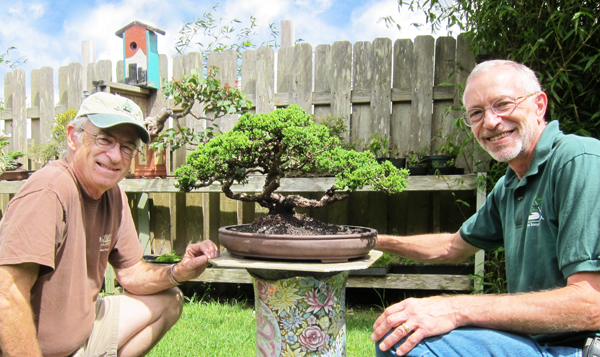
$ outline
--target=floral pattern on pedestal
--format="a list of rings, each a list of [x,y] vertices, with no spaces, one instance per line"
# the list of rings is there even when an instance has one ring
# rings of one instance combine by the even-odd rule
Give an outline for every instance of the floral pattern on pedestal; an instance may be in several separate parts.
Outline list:
[[[253,277],[256,300],[256,323],[257,357],[283,356],[281,357],[345,356],[346,342],[345,313],[345,290],[348,273],[342,272],[321,280],[308,276],[303,276],[273,281],[263,280]]]

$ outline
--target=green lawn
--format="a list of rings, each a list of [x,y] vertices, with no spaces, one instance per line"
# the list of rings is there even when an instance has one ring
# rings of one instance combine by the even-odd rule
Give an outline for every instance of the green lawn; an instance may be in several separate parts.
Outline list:
[[[159,343],[147,356],[159,357],[166,356],[189,356],[226,357],[237,356],[242,357],[255,356],[255,338],[254,311],[243,303],[189,302],[185,304],[181,319],[165,336]],[[374,345],[370,338],[372,331],[372,325],[381,311],[348,309],[346,315],[347,331],[347,356],[354,356],[361,357],[374,355]]]

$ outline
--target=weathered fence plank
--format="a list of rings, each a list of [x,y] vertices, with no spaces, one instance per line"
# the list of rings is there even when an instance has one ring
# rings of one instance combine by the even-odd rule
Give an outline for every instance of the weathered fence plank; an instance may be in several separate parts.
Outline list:
[[[290,97],[294,90],[294,65],[295,61],[294,54],[294,47],[283,47],[278,50],[277,55],[277,77],[276,81],[278,93],[284,93],[288,94],[288,98],[284,100],[289,103],[294,103]]]
[[[372,116],[372,124],[369,132],[381,135],[383,137],[388,138],[390,134],[391,104],[392,56],[392,41],[388,38],[376,38],[373,43],[373,76],[370,100]]]
[[[416,135],[416,142],[414,148],[422,149],[431,145],[431,137],[433,88],[434,40],[432,36],[417,36],[414,43],[414,71],[415,75],[413,83],[414,87],[414,94],[412,104],[413,119],[411,123],[410,131]]]
[[[218,58],[216,65],[219,69],[219,74],[218,78],[220,82],[229,86],[234,87],[237,85],[237,53],[233,50],[229,49],[223,51]],[[239,115],[235,114],[230,114],[222,117],[215,121],[215,122],[219,127],[221,131],[227,131],[231,130],[238,119]]]
[[[346,41],[337,41],[332,45],[331,56],[331,75],[330,79],[331,93],[331,113],[334,118],[343,118],[346,126],[349,130],[351,127],[351,112],[352,108],[351,99],[352,85],[351,87],[352,75],[352,46],[350,42]],[[350,130],[345,135],[345,140],[350,140]]]
[[[370,103],[371,94],[373,83],[373,46],[371,42],[365,41],[354,43],[353,52],[354,52],[353,61],[353,84],[352,91],[353,101],[351,123],[350,129],[351,133],[351,141],[358,144],[358,148],[361,149],[367,145],[369,141],[372,128],[373,114]],[[364,103],[357,103],[354,98],[356,92],[364,92]]]
[[[256,66],[257,70],[256,89],[256,101],[255,105],[256,109],[256,113],[267,113],[272,111],[275,106],[274,96],[275,92],[274,81],[274,52],[271,47],[261,46],[257,51],[257,57]]]
[[[319,122],[331,115],[331,107],[329,103],[331,103],[331,88],[330,84],[331,68],[331,45],[318,45],[315,49],[315,62],[314,89],[315,93],[313,95],[312,100],[314,107],[314,112],[316,121]],[[328,93],[329,98],[327,105],[319,105],[315,103],[315,99],[316,93],[322,93]]]
[[[39,108],[39,134],[40,142],[48,142],[51,140],[51,136],[53,121],[56,115],[54,103],[54,79],[53,75],[54,71],[51,67],[41,67],[39,79],[39,100],[38,104]]]
[[[11,106],[12,108],[12,136],[11,140],[12,144],[12,150],[27,153],[27,139],[26,135],[27,131],[27,111],[26,100],[27,96],[26,91],[26,78],[25,71],[21,69],[13,70],[13,93]],[[25,163],[23,158],[18,161]]]
[[[312,113],[313,70],[312,47],[309,43],[301,43],[294,46],[294,62],[293,91],[292,89],[293,102],[301,107],[305,112]]]
[[[456,40],[451,37],[440,37],[436,40],[435,53],[434,86],[438,86],[454,82],[456,45]],[[454,95],[450,99],[434,101],[432,128],[432,136],[439,139],[432,141],[432,149],[434,153],[443,143],[442,141],[455,135],[456,131],[453,127],[455,115],[454,112],[449,111],[454,103]],[[450,86],[446,87],[454,90],[455,86]]]
[[[397,102],[393,102],[392,107],[392,114],[390,134],[390,139],[393,144],[397,145],[400,155],[404,155],[411,149],[416,150],[418,147],[417,134],[411,130],[412,122],[412,113],[413,111],[411,102],[412,96],[413,80],[414,63],[413,59],[414,50],[412,40],[404,39],[398,39],[394,44],[393,81],[393,90],[405,90],[409,91],[409,101]]]
[[[243,52],[242,56],[241,87],[242,91],[248,96],[256,97],[256,84],[258,72],[257,69],[257,52],[252,50],[248,50]],[[255,114],[255,108],[249,111]]]

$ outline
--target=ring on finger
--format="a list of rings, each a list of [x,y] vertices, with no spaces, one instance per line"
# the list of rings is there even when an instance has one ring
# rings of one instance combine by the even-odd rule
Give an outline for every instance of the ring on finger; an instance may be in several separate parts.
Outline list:
[[[410,329],[406,323],[406,322],[400,325],[406,333],[409,333],[410,331]]]

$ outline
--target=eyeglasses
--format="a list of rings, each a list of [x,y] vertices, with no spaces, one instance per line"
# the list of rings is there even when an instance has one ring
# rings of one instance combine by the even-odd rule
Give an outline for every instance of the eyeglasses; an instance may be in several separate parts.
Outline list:
[[[463,122],[470,127],[479,124],[484,118],[486,110],[491,108],[492,112],[498,116],[503,117],[511,115],[515,110],[519,104],[524,101],[518,102],[516,101],[527,98],[538,93],[537,92],[526,95],[517,97],[504,96],[498,98],[489,106],[484,108],[476,107],[468,109],[462,116]]]
[[[94,134],[90,133],[83,129],[82,131],[93,137],[96,145],[100,148],[104,150],[110,150],[115,146],[118,141],[113,137],[102,133]],[[138,151],[138,147],[135,144],[119,142],[121,155],[125,158],[129,159],[133,159]]]

